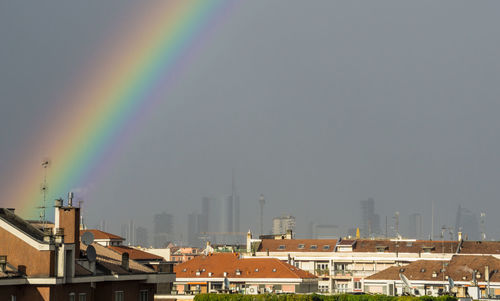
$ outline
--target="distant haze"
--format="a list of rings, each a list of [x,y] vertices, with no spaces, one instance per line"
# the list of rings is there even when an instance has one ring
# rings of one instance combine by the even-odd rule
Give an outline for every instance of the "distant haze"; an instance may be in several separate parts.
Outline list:
[[[385,231],[385,216],[392,227],[394,213],[399,210],[401,228],[406,231],[410,214],[419,213],[423,215],[425,234],[430,232],[431,203],[435,203],[435,233],[439,233],[442,226],[454,227],[459,204],[475,213],[486,212],[486,232],[489,238],[500,238],[500,222],[496,217],[500,209],[500,32],[500,1],[353,1],[254,0],[241,2],[216,29],[170,92],[169,99],[157,107],[148,120],[135,129],[100,181],[77,192],[83,198],[88,225],[96,225],[105,218],[111,231],[119,234],[120,226],[133,218],[135,225],[152,229],[153,214],[164,212],[173,214],[176,231],[185,236],[187,215],[194,211],[201,212],[201,197],[225,198],[231,194],[231,169],[235,171],[236,188],[241,202],[241,231],[259,231],[258,199],[261,192],[266,196],[265,229],[269,231],[273,216],[288,214],[296,216],[298,234],[305,235],[308,222],[339,225],[345,228],[361,226],[360,201],[373,197],[381,225]],[[39,131],[59,112],[57,100],[66,84],[76,77],[91,53],[99,49],[118,20],[127,13],[133,2],[120,0],[104,1],[93,0],[84,2],[48,1],[41,2],[1,1],[0,7],[0,182],[8,179],[35,131]],[[29,155],[42,158],[47,155],[28,150]]]

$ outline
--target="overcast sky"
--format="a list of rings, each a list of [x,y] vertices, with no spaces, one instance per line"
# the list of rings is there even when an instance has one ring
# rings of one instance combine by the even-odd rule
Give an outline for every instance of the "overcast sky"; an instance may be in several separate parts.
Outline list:
[[[125,143],[98,183],[94,183],[85,194],[86,212],[90,225],[107,218],[115,233],[123,221],[133,218],[136,224],[151,227],[153,213],[164,211],[176,214],[176,226],[184,231],[186,214],[200,209],[201,196],[227,196],[231,189],[231,168],[235,170],[237,187],[242,203],[242,229],[257,229],[258,197],[262,192],[268,200],[266,222],[269,228],[272,217],[285,213],[296,215],[300,233],[309,221],[350,226],[359,225],[359,201],[373,196],[382,219],[401,211],[402,225],[410,213],[422,213],[429,225],[431,202],[436,202],[436,229],[442,225],[453,226],[458,204],[477,212],[486,211],[487,234],[500,238],[500,222],[496,217],[500,209],[500,32],[500,1],[353,1],[253,0],[240,2],[214,31],[169,93],[169,101],[160,104]],[[98,50],[120,18],[128,13],[133,1],[0,1],[0,180],[8,179],[19,153],[34,135],[57,114],[62,88],[78,76],[89,53]]]

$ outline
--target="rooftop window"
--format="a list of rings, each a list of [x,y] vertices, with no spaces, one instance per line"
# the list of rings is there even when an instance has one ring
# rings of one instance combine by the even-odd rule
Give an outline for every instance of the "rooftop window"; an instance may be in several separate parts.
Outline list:
[[[278,249],[281,250],[283,250],[287,247],[284,245],[279,245]]]
[[[298,249],[304,249],[305,247],[305,245],[303,244],[299,244],[298,247]]]
[[[311,245],[310,248],[312,250],[316,250],[318,248],[317,245]]]
[[[324,245],[323,248],[323,250],[329,250],[330,248],[330,246],[328,245]]]

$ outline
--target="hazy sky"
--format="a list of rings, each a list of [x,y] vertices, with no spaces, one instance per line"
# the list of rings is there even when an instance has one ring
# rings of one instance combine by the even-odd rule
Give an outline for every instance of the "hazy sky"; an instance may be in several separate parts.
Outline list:
[[[500,222],[496,217],[500,209],[500,32],[500,1],[353,1],[253,0],[241,2],[214,31],[169,93],[168,101],[160,104],[148,118],[136,128],[99,182],[88,187],[85,196],[87,218],[91,225],[108,218],[115,233],[122,222],[134,217],[136,224],[150,227],[154,212],[164,211],[176,214],[176,226],[182,230],[187,226],[183,216],[200,208],[201,197],[205,195],[219,197],[230,194],[232,167],[236,173],[237,188],[242,202],[242,229],[257,229],[258,195],[263,193],[268,201],[266,216],[268,227],[272,217],[284,213],[295,215],[301,233],[308,221],[355,226],[359,223],[359,200],[375,197],[377,211],[383,217],[400,210],[403,226],[408,215],[415,212],[423,213],[429,225],[431,201],[436,203],[437,228],[444,224],[452,227],[458,205],[487,214],[487,233],[500,239]],[[133,0],[94,1],[0,1],[0,180],[8,179],[18,154],[55,114],[61,114],[58,101],[62,88],[78,76],[90,53],[99,49],[116,23],[132,6]]]

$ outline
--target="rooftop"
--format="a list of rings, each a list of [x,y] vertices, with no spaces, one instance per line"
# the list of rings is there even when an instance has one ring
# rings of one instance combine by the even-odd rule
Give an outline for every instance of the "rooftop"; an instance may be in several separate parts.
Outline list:
[[[215,254],[203,255],[198,256],[193,259],[175,266],[174,268],[177,278],[205,278],[209,277],[220,278],[224,277],[237,278],[286,278],[309,279],[316,279],[314,275],[274,258],[240,258],[238,253],[213,253]]]

